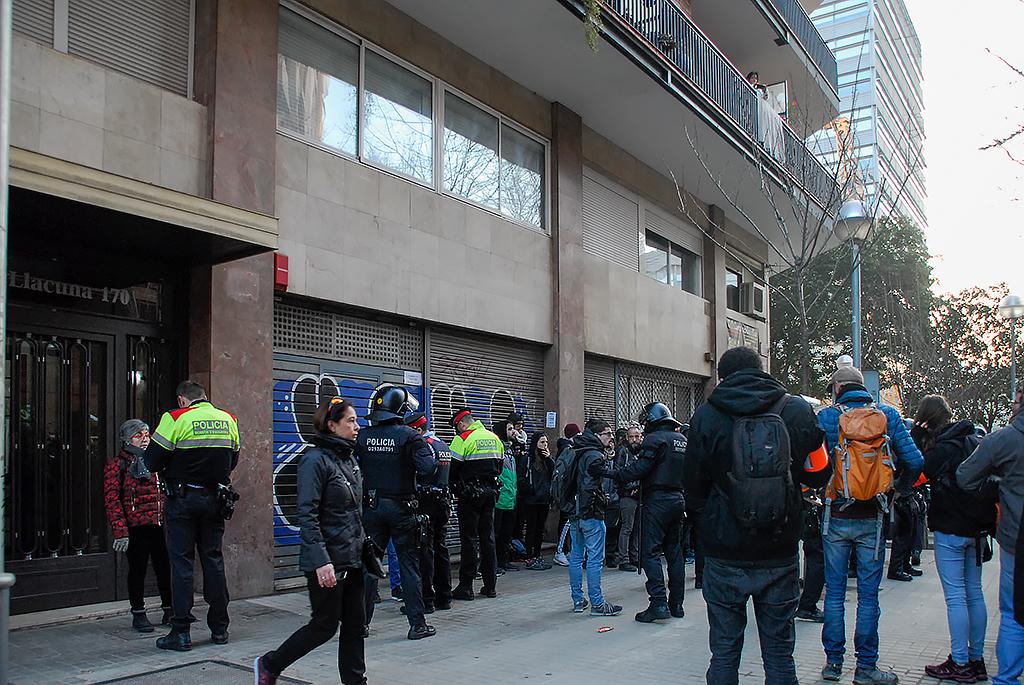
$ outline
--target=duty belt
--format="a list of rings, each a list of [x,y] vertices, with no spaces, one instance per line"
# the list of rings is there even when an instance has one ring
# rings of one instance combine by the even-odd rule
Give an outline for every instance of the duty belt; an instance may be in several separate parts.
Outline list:
[[[443,486],[429,485],[417,485],[417,493],[423,495],[429,495],[446,496],[448,493],[448,488]]]

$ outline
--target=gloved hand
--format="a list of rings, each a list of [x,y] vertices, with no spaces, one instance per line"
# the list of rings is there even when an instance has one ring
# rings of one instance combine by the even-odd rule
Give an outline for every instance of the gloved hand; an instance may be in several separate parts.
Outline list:
[[[123,537],[121,538],[116,538],[113,543],[113,550],[116,552],[126,552],[129,546],[129,537]]]

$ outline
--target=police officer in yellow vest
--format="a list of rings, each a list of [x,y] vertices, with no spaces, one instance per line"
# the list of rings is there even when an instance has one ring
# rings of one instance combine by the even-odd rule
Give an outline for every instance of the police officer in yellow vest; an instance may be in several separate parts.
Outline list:
[[[237,496],[229,487],[231,472],[237,464],[239,452],[239,433],[235,416],[211,405],[201,384],[184,380],[176,389],[178,409],[164,413],[145,453],[145,462],[151,472],[160,473],[167,487],[166,534],[171,566],[172,602],[174,613],[169,634],[156,640],[158,648],[179,651],[191,650],[190,625],[193,602],[193,553],[197,548],[203,571],[204,598],[209,606],[207,620],[213,644],[226,644],[228,640],[228,594],[223,563],[222,542],[225,525]]]
[[[479,565],[483,583],[480,594],[485,597],[496,597],[496,556],[494,522],[494,513],[498,490],[497,480],[502,470],[504,448],[498,436],[485,428],[479,420],[475,420],[469,409],[461,409],[452,417],[452,425],[456,432],[456,436],[450,447],[452,457],[450,478],[458,497],[458,511],[462,560],[460,564],[458,585],[453,591],[453,599],[474,600],[473,582]]]

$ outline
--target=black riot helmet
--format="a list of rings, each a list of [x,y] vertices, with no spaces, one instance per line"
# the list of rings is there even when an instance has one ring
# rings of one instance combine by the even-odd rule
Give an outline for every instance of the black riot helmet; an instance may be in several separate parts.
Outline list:
[[[638,421],[643,425],[645,430],[649,430],[654,427],[663,423],[667,423],[677,427],[681,425],[672,415],[670,410],[664,403],[658,402],[654,402],[645,406],[638,417]]]
[[[403,387],[392,384],[385,384],[378,387],[370,397],[370,411],[367,416],[367,420],[376,423],[397,419],[402,420],[407,413],[416,411],[419,405],[418,401]]]

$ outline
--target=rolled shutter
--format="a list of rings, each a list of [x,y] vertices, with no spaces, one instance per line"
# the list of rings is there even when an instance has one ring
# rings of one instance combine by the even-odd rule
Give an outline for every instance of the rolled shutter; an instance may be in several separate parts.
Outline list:
[[[190,0],[69,0],[68,52],[181,95],[188,95],[190,44],[192,17]]]
[[[583,223],[583,245],[586,252],[610,261],[635,271],[639,271],[639,217],[637,201],[617,189],[611,182],[598,178],[597,174],[588,170],[584,175],[582,215]]]
[[[617,426],[621,421],[629,420],[629,417],[617,417],[615,409],[615,363],[611,360],[593,356],[587,355],[584,362],[584,419],[599,417]]]
[[[53,47],[54,5],[53,0],[15,0],[12,9],[13,29],[49,47]]]

